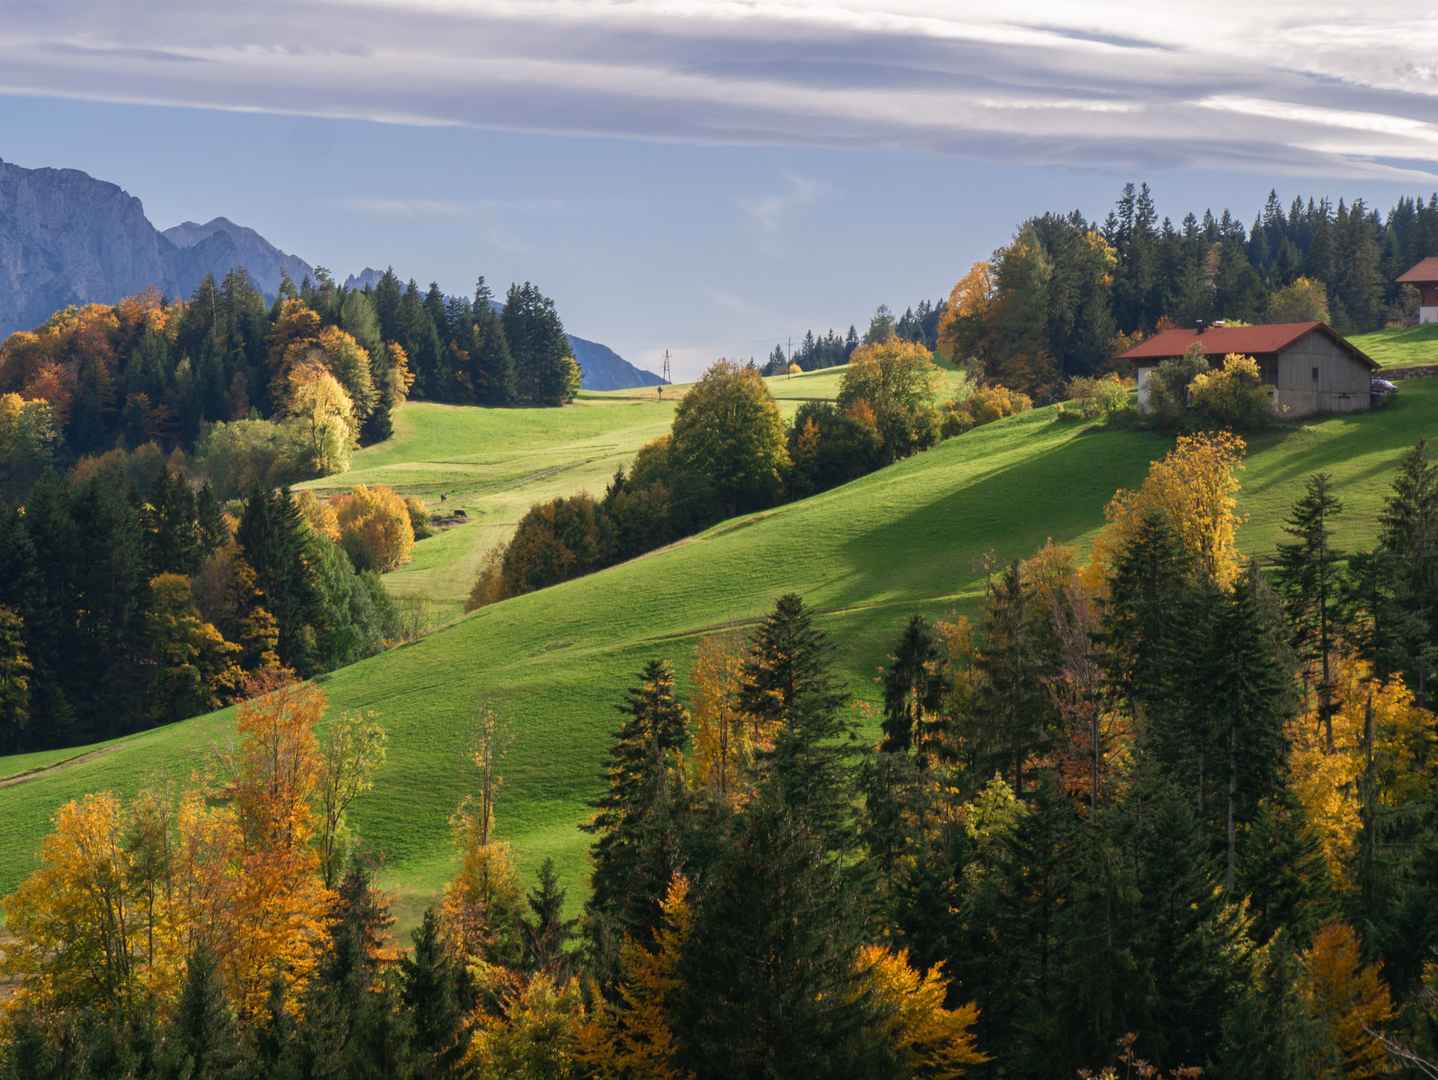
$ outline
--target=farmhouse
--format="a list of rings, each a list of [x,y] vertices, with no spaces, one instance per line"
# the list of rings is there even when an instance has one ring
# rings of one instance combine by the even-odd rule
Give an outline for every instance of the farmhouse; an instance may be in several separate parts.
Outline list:
[[[1438,323],[1438,257],[1429,257],[1422,260],[1409,270],[1397,278],[1398,283],[1414,285],[1420,292],[1419,324]]]
[[[1180,357],[1197,342],[1211,365],[1217,367],[1230,352],[1250,356],[1258,362],[1264,383],[1270,387],[1275,405],[1282,416],[1293,417],[1364,410],[1370,406],[1370,379],[1378,364],[1323,322],[1312,321],[1299,323],[1235,326],[1214,325],[1162,331],[1121,355],[1133,364],[1137,378],[1139,411],[1148,412],[1148,381],[1156,367],[1166,360]]]

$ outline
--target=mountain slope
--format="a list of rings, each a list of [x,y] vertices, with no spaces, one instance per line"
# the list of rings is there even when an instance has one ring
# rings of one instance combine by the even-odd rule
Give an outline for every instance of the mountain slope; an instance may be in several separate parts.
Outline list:
[[[1134,485],[1169,442],[1152,434],[1057,423],[1046,408],[980,428],[914,458],[812,499],[720,524],[697,537],[598,574],[497,604],[417,642],[321,679],[334,709],[374,709],[391,734],[391,751],[375,791],[357,802],[352,820],[361,837],[387,855],[385,884],[396,890],[410,919],[453,868],[447,817],[475,780],[465,758],[477,709],[492,706],[513,734],[497,816],[499,833],[514,844],[526,870],[552,854],[569,885],[582,885],[588,838],[575,827],[589,812],[624,688],[650,657],[671,657],[683,676],[704,633],[753,624],[783,591],[798,591],[821,612],[821,625],[836,638],[843,681],[857,694],[876,701],[873,676],[909,615],[974,611],[982,595],[984,554],[1003,560],[1028,555],[1048,539],[1085,546],[1103,522],[1103,506],[1116,487]],[[1397,457],[1438,419],[1438,381],[1410,383],[1390,409],[1322,421],[1256,441],[1243,476],[1241,546],[1251,552],[1270,552],[1306,476],[1326,469],[1347,509],[1336,538],[1347,549],[1368,542]],[[61,801],[102,787],[124,792],[167,777],[182,778],[203,762],[210,743],[228,735],[231,718],[222,712],[107,744],[105,753],[0,789],[0,891],[7,890],[33,865],[36,845]],[[0,778],[57,761],[52,754],[0,760]],[[645,403],[615,403],[616,411],[645,408]]]
[[[218,216],[203,224],[185,222],[159,233],[146,217],[141,201],[117,186],[72,169],[29,169],[0,161],[0,337],[41,324],[57,310],[71,304],[110,303],[153,286],[169,296],[189,296],[208,274],[220,279],[234,267],[243,267],[263,293],[274,298],[286,273],[296,284],[314,273],[311,263],[277,248],[256,231]],[[657,375],[633,367],[604,345],[570,335],[571,348],[584,369],[584,388],[600,390],[659,384]],[[361,288],[378,280],[381,272],[368,268],[347,280],[347,286]]]

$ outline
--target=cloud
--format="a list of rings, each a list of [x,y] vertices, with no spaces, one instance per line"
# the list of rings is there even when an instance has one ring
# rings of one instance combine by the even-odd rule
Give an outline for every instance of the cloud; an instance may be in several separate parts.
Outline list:
[[[56,0],[16,5],[0,27],[0,92],[430,125],[721,143],[923,150],[1029,163],[1112,167],[1197,166],[1275,173],[1433,180],[1432,129],[1438,106],[1438,24],[1413,3],[1289,0],[1252,3],[1034,0],[1026,5],[920,0],[529,0],[328,0],[303,6],[277,0],[159,2],[143,5]],[[774,231],[807,194],[788,177],[779,191],[745,200],[744,210],[764,231]]]
[[[796,174],[785,172],[782,177],[784,184],[781,190],[753,198],[737,199],[740,209],[756,223],[764,232],[773,233],[778,231],[785,217],[794,209],[812,204],[816,200],[822,189],[821,184],[816,180]]]
[[[355,211],[386,215],[407,216],[462,216],[473,212],[473,207],[455,201],[436,199],[354,197],[343,200],[346,207]]]

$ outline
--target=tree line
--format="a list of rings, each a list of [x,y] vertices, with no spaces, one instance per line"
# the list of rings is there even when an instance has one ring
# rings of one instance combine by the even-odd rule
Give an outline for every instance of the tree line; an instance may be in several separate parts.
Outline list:
[[[700,641],[685,701],[668,660],[647,662],[622,702],[593,816],[589,899],[572,915],[549,863],[527,893],[495,828],[502,795],[504,724],[488,711],[477,716],[473,791],[454,815],[457,870],[399,958],[388,946],[388,905],[339,825],[383,759],[373,718],[342,717],[316,737],[323,696],[313,687],[281,687],[241,708],[239,750],[222,761],[208,798],[94,795],[62,807],[36,873],[7,901],[6,971],[20,985],[5,1022],[4,1060],[11,1076],[842,1077],[1002,1077],[1113,1076],[1329,1078],[1424,1075],[1437,1054],[1437,825],[1431,677],[1438,646],[1433,525],[1438,519],[1438,470],[1421,443],[1401,459],[1371,551],[1340,552],[1331,530],[1344,511],[1326,475],[1311,476],[1266,569],[1237,555],[1242,439],[1217,432],[1183,437],[1136,489],[1116,492],[1087,564],[1052,542],[1026,560],[992,566],[978,617],[904,622],[880,674],[877,707],[861,710],[837,681],[835,646],[800,596],[782,596],[752,631]]]
[[[753,366],[717,361],[679,402],[670,433],[642,447],[629,467],[618,470],[599,500],[587,493],[557,498],[529,508],[508,544],[495,550],[473,586],[467,607],[474,608],[602,569],[695,533],[719,521],[826,490],[935,445],[942,438],[1029,406],[1027,400],[987,387],[938,405],[941,373],[928,350],[891,332],[887,337],[855,349],[836,401],[805,401],[787,426],[764,380]]]
[[[218,282],[207,276],[190,299],[170,301],[153,291],[112,304],[63,309],[33,331],[16,332],[0,348],[0,445],[0,490],[11,496],[46,465],[62,465],[82,455],[155,443],[165,450],[214,447],[214,453],[257,457],[283,482],[345,469],[353,447],[389,437],[393,409],[411,395],[434,401],[490,405],[561,405],[574,398],[581,377],[553,302],[531,283],[513,284],[499,305],[481,276],[474,298],[444,296],[434,284],[423,294],[413,280],[403,287],[391,270],[363,291],[337,285],[324,269],[298,287],[286,280],[269,304],[239,268]]]

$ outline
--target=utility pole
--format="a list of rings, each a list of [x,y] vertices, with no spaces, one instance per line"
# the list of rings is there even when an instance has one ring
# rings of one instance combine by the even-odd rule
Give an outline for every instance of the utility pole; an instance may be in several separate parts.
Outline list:
[[[785,365],[785,373],[788,374],[788,369],[793,363],[793,358],[792,335],[787,338],[788,349],[787,350]]]
[[[663,385],[671,383],[671,374],[670,351],[666,348],[663,361],[662,370],[662,382],[657,391],[657,397],[662,398]]]

